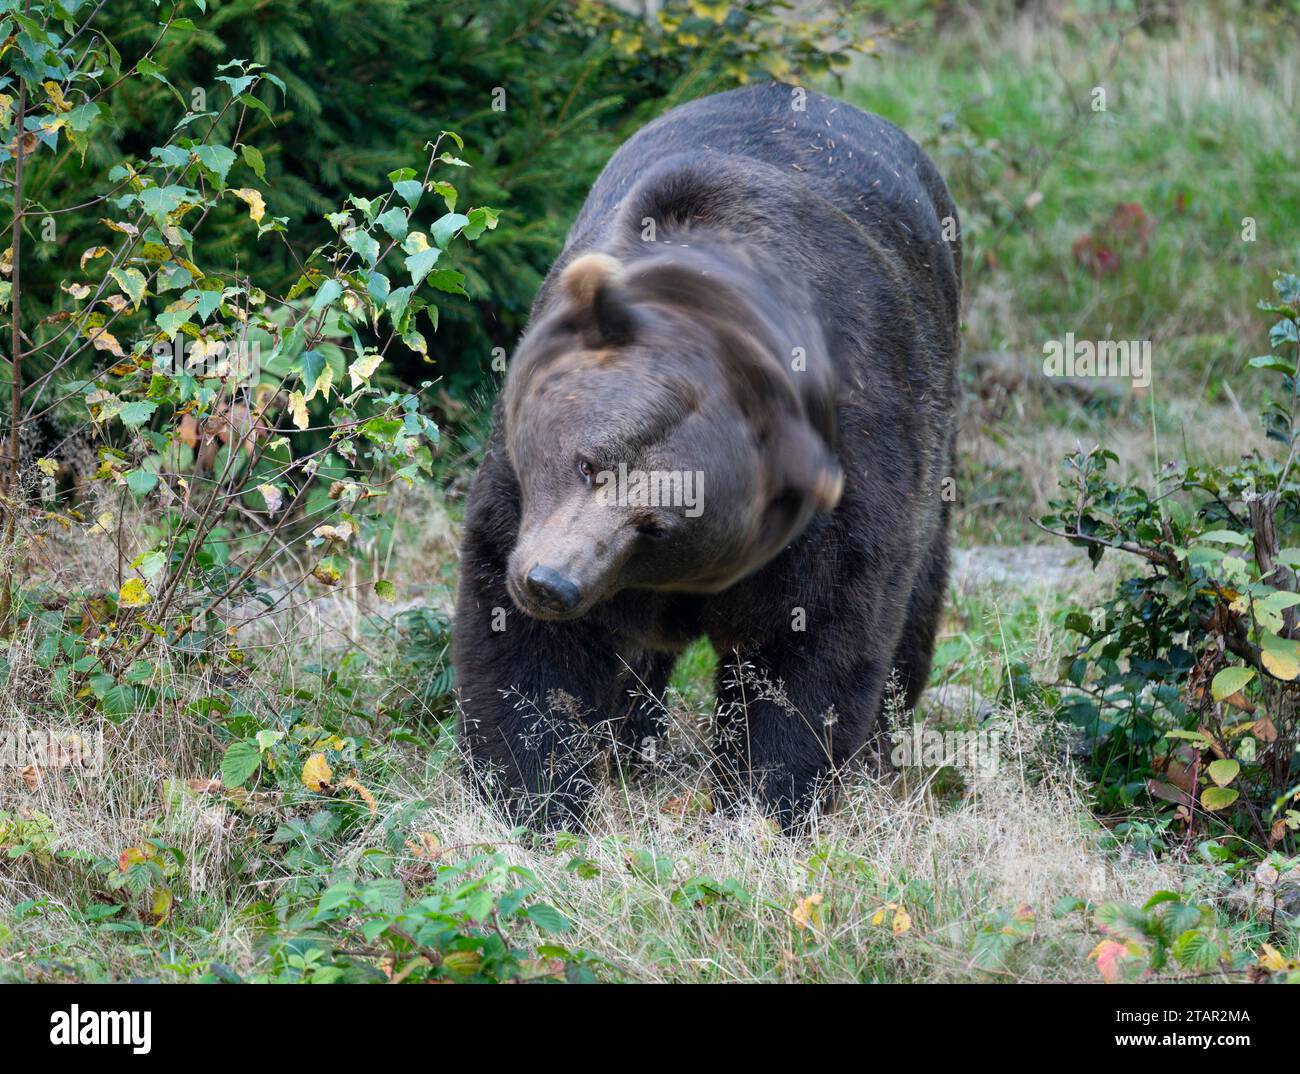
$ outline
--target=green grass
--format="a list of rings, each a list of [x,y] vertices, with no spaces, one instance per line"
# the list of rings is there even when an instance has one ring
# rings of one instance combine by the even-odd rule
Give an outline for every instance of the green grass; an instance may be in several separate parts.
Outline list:
[[[968,407],[959,484],[971,509],[959,518],[960,532],[969,540],[1004,542],[1034,538],[1029,520],[1041,512],[1051,491],[1056,460],[1077,440],[1115,445],[1130,473],[1148,475],[1155,459],[1185,453],[1197,461],[1222,461],[1259,440],[1254,402],[1261,390],[1239,373],[1248,357],[1266,350],[1265,325],[1252,310],[1276,273],[1300,265],[1300,142],[1293,136],[1297,89],[1290,70],[1300,29],[1278,15],[1227,5],[1185,5],[1174,24],[1156,21],[1115,41],[1128,16],[1074,14],[1067,30],[1048,20],[996,20],[912,43],[865,66],[846,89],[846,97],[904,127],[935,157],[962,214],[965,249],[965,341]],[[1153,341],[1153,387],[1122,393],[1116,405],[1082,406],[1052,394],[1041,375],[1043,344],[1070,331],[1079,339],[1143,339]],[[1153,224],[1147,251],[1120,245],[1118,269],[1098,280],[1075,261],[1075,240],[1102,232],[1118,203],[1137,203]],[[1022,378],[1004,402],[990,405],[979,357],[1005,353]],[[1093,87],[1106,90],[1106,111],[1091,110]],[[1256,242],[1242,241],[1244,217],[1255,220]]]

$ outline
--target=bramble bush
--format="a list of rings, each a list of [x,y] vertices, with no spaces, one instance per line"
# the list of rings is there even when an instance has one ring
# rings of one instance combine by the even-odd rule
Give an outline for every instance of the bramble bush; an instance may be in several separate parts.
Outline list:
[[[1068,457],[1062,495],[1041,522],[1045,529],[1087,550],[1094,564],[1108,552],[1134,557],[1144,570],[1120,583],[1112,598],[1097,609],[1074,609],[1065,622],[1083,641],[1061,664],[1062,713],[1086,735],[1090,767],[1102,806],[1114,811],[1151,799],[1171,810],[1175,823],[1194,833],[1227,838],[1218,853],[1231,856],[1247,846],[1257,856],[1270,851],[1294,855],[1300,844],[1300,477],[1296,465],[1300,434],[1300,277],[1282,274],[1275,282],[1276,297],[1259,303],[1259,310],[1275,319],[1269,331],[1270,352],[1247,361],[1252,375],[1276,377],[1282,391],[1262,412],[1269,441],[1278,445],[1276,453],[1253,451],[1233,466],[1214,467],[1175,461],[1164,464],[1154,488],[1115,482],[1107,472],[1116,455],[1100,447]]]

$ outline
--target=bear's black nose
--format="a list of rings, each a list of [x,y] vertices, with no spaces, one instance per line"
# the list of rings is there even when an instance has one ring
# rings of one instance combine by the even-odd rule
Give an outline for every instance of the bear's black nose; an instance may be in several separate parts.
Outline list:
[[[556,571],[548,567],[538,565],[531,569],[526,578],[527,588],[530,594],[541,604],[549,610],[560,612],[570,612],[580,603],[581,593],[574,583]]]

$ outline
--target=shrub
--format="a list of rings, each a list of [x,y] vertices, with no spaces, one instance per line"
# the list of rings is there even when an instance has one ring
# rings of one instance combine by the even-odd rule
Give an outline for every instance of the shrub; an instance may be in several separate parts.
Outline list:
[[[1112,598],[1098,609],[1074,609],[1066,622],[1084,641],[1063,663],[1064,715],[1086,734],[1092,772],[1104,807],[1129,806],[1146,794],[1173,807],[1177,819],[1194,829],[1243,836],[1259,847],[1295,850],[1300,829],[1300,628],[1300,474],[1296,466],[1300,437],[1300,278],[1284,274],[1275,281],[1276,297],[1258,304],[1275,321],[1269,332],[1270,353],[1249,359],[1248,370],[1280,379],[1281,393],[1262,413],[1274,453],[1252,452],[1235,465],[1216,468],[1175,461],[1164,465],[1155,489],[1112,481],[1106,472],[1115,455],[1099,447],[1067,458],[1063,492],[1042,523],[1049,531],[1086,549],[1095,565],[1108,551],[1134,557],[1145,569],[1120,583]]]

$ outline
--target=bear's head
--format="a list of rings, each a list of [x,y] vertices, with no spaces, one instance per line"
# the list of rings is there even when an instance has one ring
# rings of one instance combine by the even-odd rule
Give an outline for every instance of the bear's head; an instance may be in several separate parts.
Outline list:
[[[544,619],[571,619],[625,589],[718,593],[767,563],[796,537],[816,511],[831,511],[839,501],[843,477],[833,454],[834,394],[826,362],[791,373],[787,349],[772,330],[779,300],[732,262],[721,268],[702,254],[679,251],[622,264],[603,254],[584,254],[566,267],[549,310],[525,333],[504,388],[505,440],[522,491],[519,535],[508,564],[507,585],[513,600],[525,613]]]

